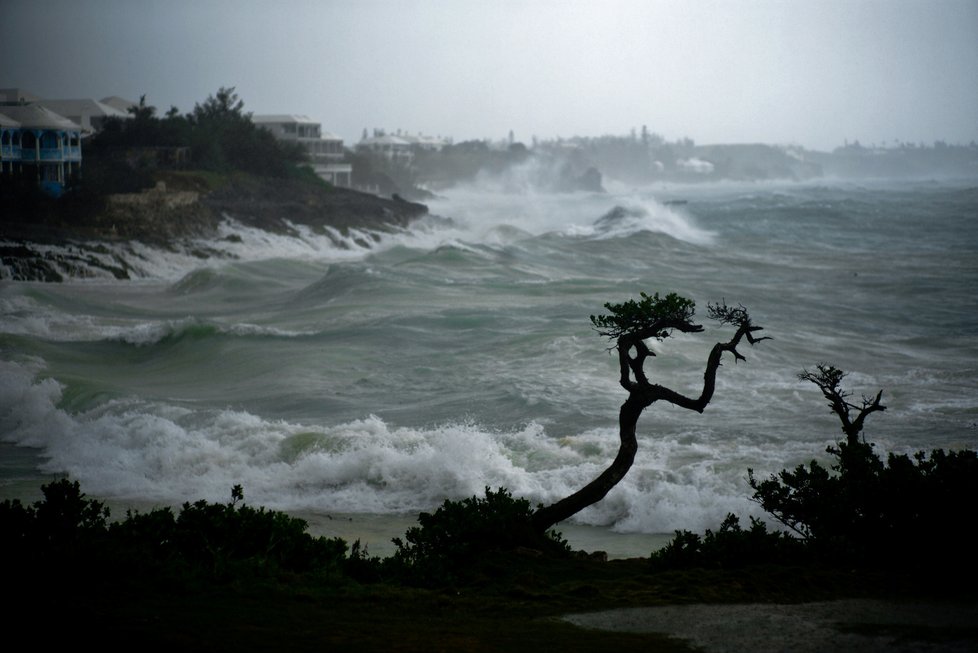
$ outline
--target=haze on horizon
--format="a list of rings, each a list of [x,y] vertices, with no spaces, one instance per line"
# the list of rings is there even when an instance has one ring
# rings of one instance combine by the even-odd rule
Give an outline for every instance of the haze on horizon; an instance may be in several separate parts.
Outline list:
[[[120,96],[137,101],[141,94],[162,113],[173,105],[185,112],[223,86],[234,86],[250,112],[306,114],[353,145],[366,127],[450,136],[456,140],[505,138],[511,129],[517,139],[624,134],[643,125],[671,140],[689,136],[699,143],[781,142],[829,151],[847,140],[881,144],[978,141],[978,0],[762,0],[743,2],[704,0],[512,1],[434,0],[323,2],[300,0],[3,0],[0,4],[0,87],[22,87],[43,97],[62,98]]]

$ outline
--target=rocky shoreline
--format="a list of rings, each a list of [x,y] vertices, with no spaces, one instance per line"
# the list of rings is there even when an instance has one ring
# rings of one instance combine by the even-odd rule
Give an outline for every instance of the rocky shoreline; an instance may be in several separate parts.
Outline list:
[[[7,211],[0,222],[0,279],[56,282],[71,278],[107,274],[119,280],[139,276],[118,250],[136,243],[164,251],[181,251],[204,259],[216,254],[199,243],[217,237],[221,223],[229,219],[253,228],[279,234],[294,234],[296,225],[306,226],[315,233],[348,235],[351,230],[382,232],[405,227],[428,213],[427,206],[397,198],[387,199],[353,190],[310,183],[304,180],[233,177],[212,191],[191,175],[160,180],[155,187],[138,193],[108,196],[98,207],[72,202],[51,201]]]

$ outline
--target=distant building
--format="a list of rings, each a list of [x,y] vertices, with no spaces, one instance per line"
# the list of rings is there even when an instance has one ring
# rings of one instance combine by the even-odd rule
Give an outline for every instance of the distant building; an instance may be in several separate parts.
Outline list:
[[[374,129],[372,137],[363,137],[357,145],[357,150],[364,150],[384,157],[389,160],[404,163],[410,163],[414,156],[410,142],[406,139],[394,135],[390,135],[379,129]]]
[[[421,134],[411,134],[398,130],[393,134],[387,134],[383,129],[373,129],[373,136],[368,137],[365,129],[361,141],[357,144],[357,148],[381,155],[390,160],[409,162],[413,159],[415,151],[419,150],[434,151],[439,151],[453,142],[450,138],[434,137]]]
[[[82,159],[81,148],[82,126],[38,104],[0,105],[0,173],[4,177],[19,175],[33,175],[42,189],[54,196],[61,195],[74,173],[80,171]]]
[[[350,187],[352,182],[352,164],[344,162],[345,152],[342,138],[322,130],[321,124],[303,115],[281,114],[252,115],[252,121],[257,125],[269,131],[279,140],[295,142],[302,146],[307,152],[314,171],[323,179],[337,186]]]
[[[92,99],[43,99],[36,102],[41,105],[79,125],[85,135],[91,135],[100,131],[106,119],[111,118],[128,119],[132,117],[128,112]]]
[[[130,109],[138,106],[138,102],[129,100],[116,96],[110,96],[101,99],[99,102],[119,110],[127,114],[128,114]]]
[[[409,145],[413,148],[430,151],[439,151],[451,143],[451,139],[444,139],[440,137],[434,137],[421,134],[414,135],[406,133],[397,132],[397,137],[408,142]]]

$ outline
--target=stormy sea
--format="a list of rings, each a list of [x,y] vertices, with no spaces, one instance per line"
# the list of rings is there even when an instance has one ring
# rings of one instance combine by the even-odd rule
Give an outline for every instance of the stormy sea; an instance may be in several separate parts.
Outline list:
[[[644,292],[676,292],[694,300],[705,331],[654,342],[649,379],[688,395],[699,395],[708,351],[733,331],[707,320],[708,303],[743,304],[771,340],[739,347],[747,361],[723,360],[714,399],[702,415],[660,403],[648,408],[639,422],[639,452],[630,474],[604,500],[559,527],[576,548],[605,549],[613,556],[646,555],[680,529],[716,528],[729,512],[764,517],[750,498],[747,469],[761,476],[813,459],[829,460],[825,450],[843,435],[818,389],[797,377],[822,362],[843,368],[853,401],[882,390],[887,411],[870,416],[864,434],[881,453],[978,446],[978,187],[971,181],[805,183],[611,187],[607,193],[548,194],[492,183],[453,188],[428,203],[431,215],[402,231],[329,237],[298,228],[293,235],[274,235],[226,221],[221,236],[201,245],[225,255],[202,260],[189,254],[129,247],[121,254],[141,278],[122,282],[102,275],[55,284],[0,280],[0,498],[37,499],[40,484],[67,475],[113,508],[113,514],[194,500],[229,501],[232,485],[242,484],[247,502],[304,516],[315,533],[362,540],[373,554],[384,554],[418,515],[443,503],[502,486],[536,504],[554,501],[579,488],[609,464],[617,451],[617,410],[625,398],[609,343],[592,329],[589,316]]]

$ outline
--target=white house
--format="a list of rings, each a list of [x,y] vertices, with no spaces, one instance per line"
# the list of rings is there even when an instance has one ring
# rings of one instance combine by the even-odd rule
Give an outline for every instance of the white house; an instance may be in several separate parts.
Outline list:
[[[410,163],[414,155],[411,142],[399,136],[390,135],[379,129],[375,129],[371,137],[364,136],[357,145],[358,149],[366,150],[378,155],[383,156],[389,160],[405,163]]]
[[[351,187],[352,165],[344,162],[345,154],[342,137],[322,130],[321,124],[304,115],[282,114],[252,115],[252,121],[257,125],[269,131],[279,140],[296,142],[302,146],[307,152],[314,171],[323,179],[337,186]]]
[[[132,116],[127,112],[93,99],[87,98],[85,99],[41,99],[36,103],[58,114],[67,118],[82,128],[83,134],[91,134],[99,132],[106,119],[113,117],[125,120]]]
[[[137,107],[140,103],[116,96],[108,96],[100,100],[101,103],[112,107],[128,114],[130,108]]]

